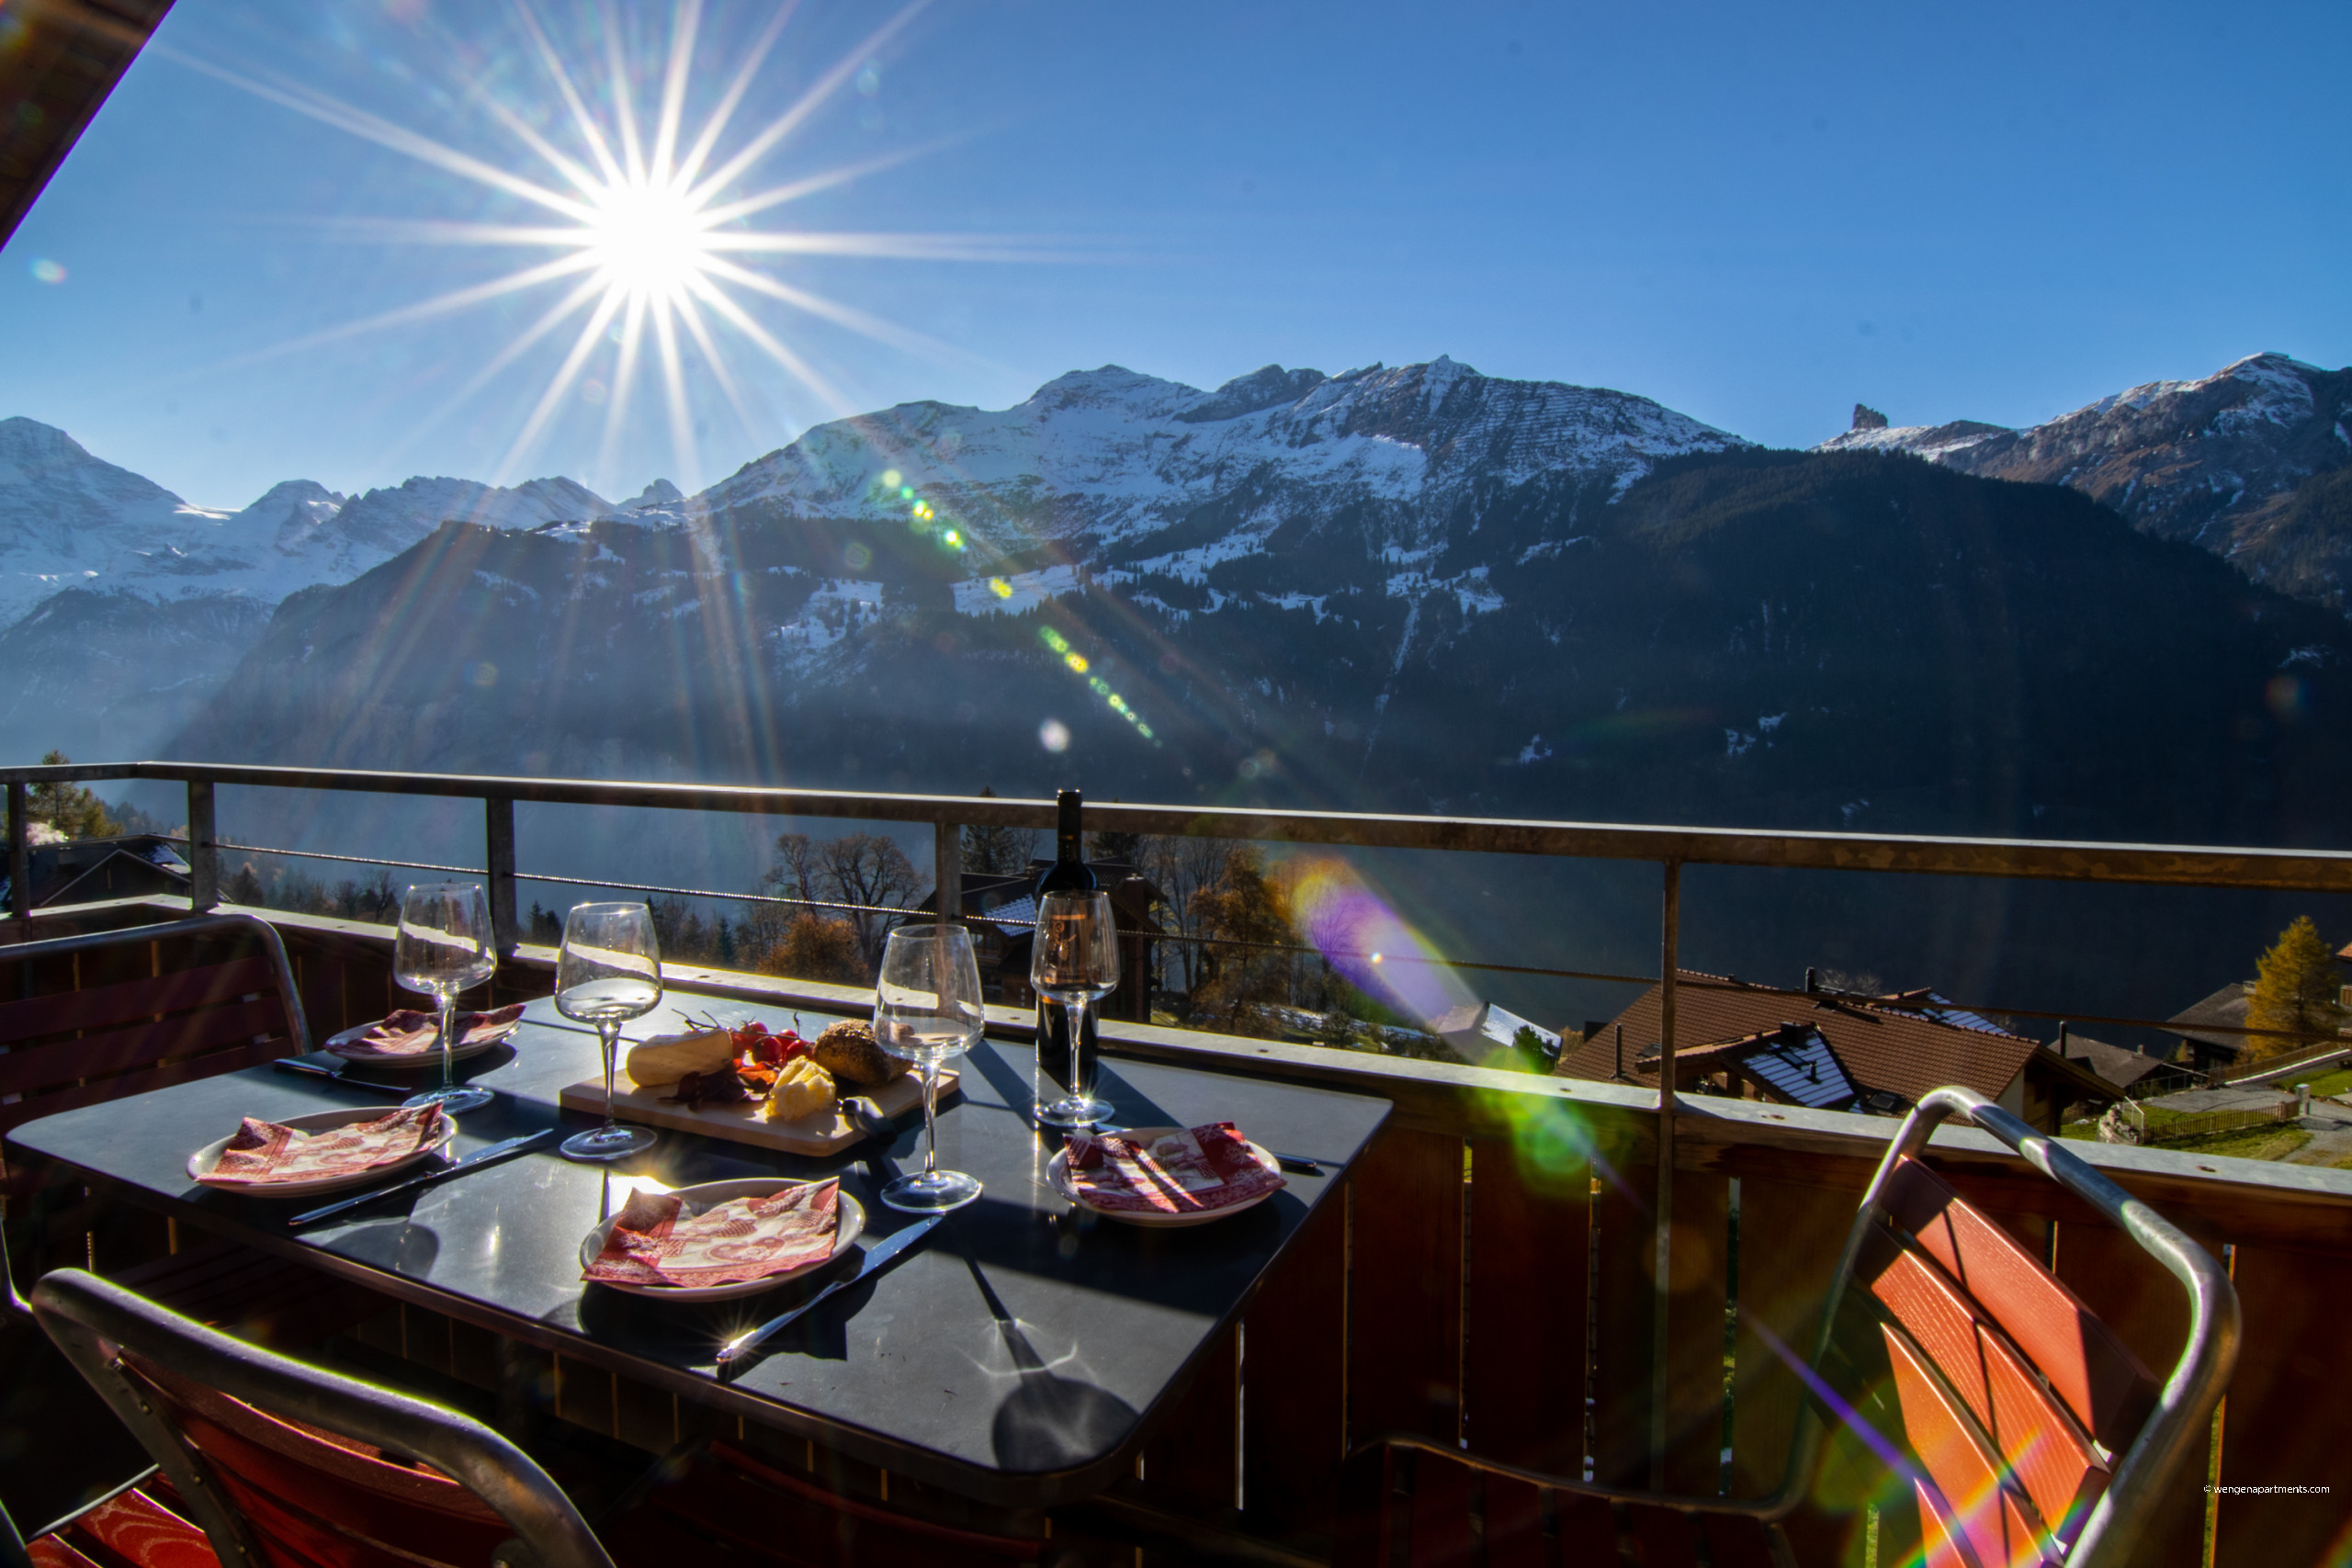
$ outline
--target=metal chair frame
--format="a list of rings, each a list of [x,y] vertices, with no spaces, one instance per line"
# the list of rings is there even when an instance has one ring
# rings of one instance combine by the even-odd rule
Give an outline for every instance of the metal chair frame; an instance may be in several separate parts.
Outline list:
[[[242,932],[258,941],[277,976],[292,1038],[307,1051],[311,1036],[291,965],[276,926],[249,914],[216,912],[164,922],[0,945],[0,963],[28,962],[139,942],[225,932]]]
[[[613,1568],[612,1561],[571,1501],[537,1464],[495,1431],[457,1412],[290,1359],[202,1326],[92,1274],[69,1268],[46,1274],[32,1290],[31,1310],[51,1338],[151,1454],[211,1542],[224,1568],[261,1568],[266,1561],[206,1461],[127,1376],[120,1359],[125,1349],[178,1376],[288,1418],[425,1461],[464,1486],[508,1524],[538,1568]]]
[[[1949,1087],[1931,1091],[1905,1119],[1864,1193],[1833,1279],[1808,1366],[1809,1381],[1815,1381],[1831,1352],[1838,1306],[1852,1286],[1859,1258],[1872,1223],[1886,1217],[1885,1188],[1903,1159],[1919,1155],[1939,1125],[1954,1115],[1973,1122],[2118,1226],[2178,1281],[2188,1297],[2189,1321],[2186,1341],[2151,1415],[2112,1469],[2109,1483],[2066,1555],[2068,1568],[2120,1568],[2132,1558],[2153,1506],[2207,1426],[2234,1368],[2242,1333],[2238,1300],[2225,1269],[2211,1255],[2143,1202],[2044,1134],[1970,1089]],[[1825,1433],[1814,1396],[1802,1404],[1787,1470],[1778,1489],[1761,1499],[1731,1499],[1600,1485],[1489,1461],[1418,1434],[1396,1434],[1361,1443],[1349,1457],[1386,1447],[1418,1450],[1474,1469],[1565,1493],[1697,1514],[1745,1517],[1770,1525],[1787,1517],[1804,1501]],[[1785,1551],[1775,1530],[1774,1551]]]

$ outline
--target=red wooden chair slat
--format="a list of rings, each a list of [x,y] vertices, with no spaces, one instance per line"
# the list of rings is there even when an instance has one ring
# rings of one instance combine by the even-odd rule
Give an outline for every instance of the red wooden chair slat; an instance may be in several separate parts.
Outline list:
[[[2040,1551],[2015,1504],[2018,1496],[1993,1460],[1962,1407],[1952,1404],[1946,1390],[1905,1336],[1890,1326],[1883,1330],[1908,1443],[1928,1478],[1949,1506],[1958,1528],[1977,1558],[1988,1567],[2041,1562]]]
[[[254,956],[127,980],[96,983],[80,989],[0,1004],[0,1042],[15,1043],[68,1032],[92,1030],[250,996],[273,994],[277,981],[267,959]],[[125,932],[126,941],[137,942],[139,931]],[[6,962],[6,950],[0,948],[0,962]]]
[[[1920,1557],[1924,1568],[1981,1568],[1974,1557],[1965,1545],[1965,1537],[1951,1518],[1940,1499],[1925,1483],[1915,1482],[1914,1490],[1918,1505],[1922,1531]]]
[[[2158,1385],[2145,1367],[2086,1305],[2020,1247],[2010,1235],[1967,1204],[1926,1166],[1906,1158],[1886,1184],[1889,1215],[1985,1310],[2041,1371],[2083,1425],[2113,1452],[2127,1447],[2154,1407]]]
[[[459,1483],[435,1472],[388,1461],[371,1448],[296,1425],[134,1359],[131,1368],[174,1410],[174,1424],[196,1445],[254,1530],[263,1551],[286,1568],[393,1568],[418,1559],[472,1567],[514,1533],[504,1520]]]
[[[1617,1551],[1618,1534],[1613,1508],[1604,1500],[1589,1495],[1563,1492],[1554,1492],[1555,1524],[1564,1562],[1571,1564],[1611,1562]]]
[[[208,1051],[269,1042],[281,1044],[287,1038],[283,1011],[274,996],[241,1001],[154,1021],[146,1021],[81,1037],[13,1047],[0,1058],[0,1093],[29,1093],[90,1079],[108,1078],[168,1058],[187,1057]]]
[[[1905,1249],[1881,1229],[1859,1275],[1951,1385],[2062,1540],[2071,1536],[2064,1522],[2078,1522],[2105,1484],[2106,1472],[2061,1404],[2036,1381],[2003,1337],[1935,1265]]]
[[[51,1532],[28,1543],[28,1551],[38,1568],[219,1568],[218,1560],[201,1530],[149,1494],[148,1488],[162,1490],[160,1477],[151,1475],[144,1483],[117,1493],[90,1506]]]
[[[179,1083],[261,1065],[286,1052],[284,1043],[274,1041],[211,1052],[203,1055],[74,1088],[57,1089],[0,1105],[0,1133],[34,1118],[137,1094]],[[224,1136],[236,1130],[230,1126],[218,1134]]]

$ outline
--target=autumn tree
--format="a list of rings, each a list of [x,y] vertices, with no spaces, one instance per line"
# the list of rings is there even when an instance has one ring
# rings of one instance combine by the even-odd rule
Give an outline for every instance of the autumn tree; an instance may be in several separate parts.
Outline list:
[[[2251,1031],[2281,1031],[2278,1033],[2256,1032],[2248,1036],[2248,1048],[2255,1056],[2266,1056],[2312,1043],[2295,1035],[2335,1034],[2346,1021],[2334,954],[2309,917],[2300,917],[2281,933],[2276,944],[2259,960],[2256,983],[2248,1003],[2246,1021]]]
[[[1295,954],[1275,949],[1296,944],[1285,888],[1268,871],[1261,852],[1252,844],[1226,845],[1222,863],[1215,876],[1191,896],[1189,911],[1202,936],[1219,940],[1202,944],[1203,978],[1193,987],[1191,1021],[1235,1033],[1272,1037],[1280,1027],[1268,1010],[1289,1001],[1295,982]]]
[[[28,793],[28,817],[31,821],[47,823],[68,840],[111,837],[124,831],[109,814],[107,806],[87,789],[61,780],[33,784]],[[61,750],[52,750],[40,758],[41,766],[65,765],[71,761]]]
[[[852,985],[861,984],[866,975],[861,964],[855,934],[847,922],[804,912],[788,921],[780,939],[761,954],[754,966],[759,973],[794,978]]]
[[[864,978],[877,971],[887,933],[902,919],[896,911],[910,909],[922,883],[911,863],[894,840],[884,834],[855,833],[820,841],[801,833],[785,833],[775,842],[783,864],[770,873],[768,880],[781,897],[802,903],[805,911],[840,919],[852,933]]]

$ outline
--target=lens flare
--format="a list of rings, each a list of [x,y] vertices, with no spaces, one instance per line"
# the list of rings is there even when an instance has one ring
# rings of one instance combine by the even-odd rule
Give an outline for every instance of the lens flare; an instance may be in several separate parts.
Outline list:
[[[1348,863],[1317,857],[1294,870],[1293,907],[1300,933],[1352,985],[1430,1030],[1449,1015],[1477,1007],[1478,998],[1425,940]]]

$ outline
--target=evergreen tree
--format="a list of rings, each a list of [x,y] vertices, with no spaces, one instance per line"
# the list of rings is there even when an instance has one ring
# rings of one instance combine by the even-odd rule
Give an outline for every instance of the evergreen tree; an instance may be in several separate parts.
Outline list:
[[[221,894],[227,903],[246,908],[263,907],[266,901],[260,877],[253,862],[246,860],[229,879]]]
[[[46,782],[32,785],[28,791],[28,814],[31,821],[46,822],[68,839],[73,840],[117,836],[123,830],[91,790],[62,782]],[[51,750],[41,758],[41,766],[63,765],[71,761],[61,750]]]
[[[2333,1034],[2342,1027],[2346,1014],[2339,1001],[2339,984],[2334,954],[2309,917],[2300,917],[2282,932],[2278,942],[2259,961],[2257,981],[2246,1011],[2249,1029]],[[2248,1050],[2256,1057],[2308,1047],[2314,1043],[2286,1034],[2256,1033],[2248,1036]]]

